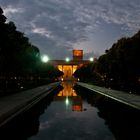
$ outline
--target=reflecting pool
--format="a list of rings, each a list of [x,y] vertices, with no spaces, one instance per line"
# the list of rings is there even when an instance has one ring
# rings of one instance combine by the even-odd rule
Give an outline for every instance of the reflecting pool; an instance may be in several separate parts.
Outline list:
[[[73,83],[69,82],[64,82],[63,84],[62,82],[63,90],[59,91],[60,92],[55,95],[54,94],[53,102],[51,102],[50,106],[46,109],[44,114],[40,116],[40,120],[39,131],[36,135],[28,139],[31,140],[81,140],[87,140],[91,139],[98,140],[111,140],[115,139],[113,134],[110,131],[107,125],[105,125],[105,120],[99,117],[98,114],[98,109],[90,104],[85,100],[78,94],[76,92],[72,87],[74,86]]]
[[[0,140],[5,140],[9,139],[18,140],[132,140],[136,140],[140,138],[139,134],[140,126],[140,112],[138,111],[111,100],[98,94],[77,86],[75,83],[69,82],[62,82],[62,85],[52,93],[49,95],[38,104],[31,109],[17,117],[11,122],[5,126],[0,129]]]

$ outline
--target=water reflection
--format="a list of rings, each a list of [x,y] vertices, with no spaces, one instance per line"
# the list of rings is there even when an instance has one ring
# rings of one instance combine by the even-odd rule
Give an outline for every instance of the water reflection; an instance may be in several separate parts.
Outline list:
[[[49,95],[45,98],[39,103],[33,107],[31,109],[20,115],[7,124],[1,127],[0,130],[0,140],[11,140],[9,139],[16,140],[26,140],[30,137],[37,134],[38,133],[40,124],[39,119],[40,115],[44,113],[45,109],[47,109],[47,108],[53,100],[53,98],[54,94],[55,94],[61,90],[62,90],[62,87],[58,87],[56,90],[56,91]]]
[[[84,100],[82,98],[80,94],[77,94],[76,90],[73,89],[74,83],[68,82],[62,82],[63,90],[61,91],[53,97],[53,101],[49,107],[45,112],[44,114],[40,116],[40,122],[39,131],[37,135],[30,138],[27,140],[40,140],[44,139],[53,140],[66,140],[64,139],[70,140],[74,139],[75,140],[86,140],[90,139],[99,140],[112,140],[115,138],[114,137],[104,123],[104,120],[99,117],[97,113],[98,111],[97,109],[89,104]]]
[[[87,102],[93,106],[97,107],[99,111],[98,110],[98,115],[99,117],[104,119],[105,121],[105,125],[109,126],[108,127],[115,137],[115,140],[131,140],[140,139],[140,133],[139,135],[140,125],[140,111],[127,106],[110,99],[106,97],[100,95],[96,93],[90,92],[90,91],[83,88],[79,90],[79,86],[78,88],[76,85],[75,90],[78,92],[76,93],[81,95],[83,99],[87,100]],[[87,93],[88,91],[88,95]]]
[[[126,107],[100,95],[78,87],[74,83],[68,82],[63,82],[61,87],[53,93],[48,96],[37,105],[27,112],[18,117],[6,126],[0,129],[0,140],[10,140],[8,139],[18,140],[66,140],[64,139],[71,140],[87,140],[91,139],[98,140],[126,140],[139,139],[140,122],[139,117],[140,119],[140,112]],[[74,85],[74,89],[72,88]]]
[[[76,91],[73,89],[73,87],[75,83],[67,82],[62,82],[63,90],[61,90],[55,97],[54,95],[54,100],[56,101],[60,100],[64,100],[65,101],[65,105],[68,106],[70,106],[72,111],[76,111],[78,112],[83,110],[82,105],[82,101],[83,103],[81,96],[77,95]]]

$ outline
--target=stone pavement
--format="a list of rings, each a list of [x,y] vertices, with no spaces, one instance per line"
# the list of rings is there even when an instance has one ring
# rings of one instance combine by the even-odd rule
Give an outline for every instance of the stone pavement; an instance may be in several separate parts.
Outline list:
[[[55,82],[57,83],[53,83],[46,85],[42,86],[32,89],[18,93],[7,96],[1,97],[0,100],[0,126],[1,126],[19,114],[24,111],[28,109],[34,105],[46,96],[60,84],[60,82]]]
[[[117,101],[132,107],[137,109],[140,110],[140,96],[138,95],[136,95],[128,93],[121,91],[114,90],[101,87],[85,83],[79,82],[77,82],[77,85],[81,86],[93,91],[105,96],[106,96]]]

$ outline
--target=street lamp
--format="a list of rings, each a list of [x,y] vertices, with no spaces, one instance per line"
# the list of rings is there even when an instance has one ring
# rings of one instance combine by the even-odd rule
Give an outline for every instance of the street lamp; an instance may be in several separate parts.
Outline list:
[[[89,59],[90,62],[93,62],[94,60],[93,56],[92,58],[91,56]]]
[[[47,63],[49,61],[49,57],[46,55],[42,55],[41,57],[41,61],[45,63]]]
[[[65,61],[68,62],[70,61],[70,58],[66,57]]]

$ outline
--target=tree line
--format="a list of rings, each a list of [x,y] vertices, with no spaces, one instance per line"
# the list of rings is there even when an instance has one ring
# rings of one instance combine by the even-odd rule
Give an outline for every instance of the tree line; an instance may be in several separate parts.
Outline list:
[[[0,89],[6,88],[8,88],[4,86],[10,85],[12,88],[11,84],[14,84],[14,89],[16,84],[19,83],[21,88],[21,83],[33,83],[37,82],[37,84],[44,84],[41,82],[53,81],[60,76],[64,74],[61,72],[56,68],[50,64],[46,64],[41,62],[40,52],[38,48],[35,45],[31,44],[28,38],[22,32],[18,31],[14,23],[15,22],[6,22],[7,18],[3,15],[3,11],[1,7],[0,8],[0,86],[1,84]]]
[[[124,37],[118,40],[117,42],[113,44],[111,48],[105,51],[105,54],[101,55],[96,62],[88,64],[89,65],[84,66],[79,69],[74,73],[75,77],[77,77],[86,82],[90,82],[96,85],[108,87],[120,90],[122,90],[134,93],[139,93],[140,91],[140,32],[139,30],[136,34],[131,37]]]

